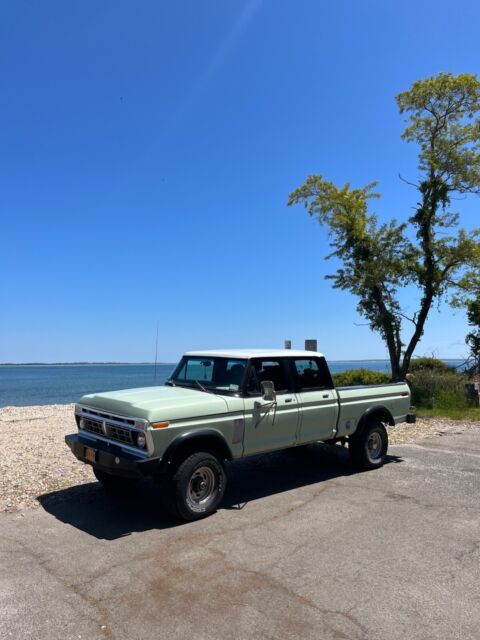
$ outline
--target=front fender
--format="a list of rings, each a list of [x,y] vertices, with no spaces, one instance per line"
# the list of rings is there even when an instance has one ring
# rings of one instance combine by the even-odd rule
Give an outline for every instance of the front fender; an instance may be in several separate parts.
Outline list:
[[[162,458],[162,469],[165,470],[172,467],[175,460],[183,453],[187,456],[187,453],[202,450],[213,451],[219,458],[230,460],[233,458],[232,452],[222,433],[214,429],[208,428],[206,429],[199,429],[183,432],[174,438],[167,448]]]

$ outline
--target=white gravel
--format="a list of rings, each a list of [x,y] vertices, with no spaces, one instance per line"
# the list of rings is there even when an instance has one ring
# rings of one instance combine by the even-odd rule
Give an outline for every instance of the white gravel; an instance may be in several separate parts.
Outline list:
[[[76,460],[64,441],[64,436],[77,431],[74,415],[74,404],[21,407],[8,407],[0,409],[0,511],[9,511],[38,506],[37,497],[56,490],[94,480],[91,468]]]
[[[77,431],[74,416],[74,404],[23,407],[8,407],[0,409],[0,511],[14,511],[38,506],[38,497],[57,490],[94,481],[94,477],[90,466],[77,461],[64,441],[64,436]],[[416,440],[430,435],[452,431],[462,432],[469,428],[472,423],[435,418],[419,420],[413,425],[403,424],[389,430],[390,444],[397,444]]]

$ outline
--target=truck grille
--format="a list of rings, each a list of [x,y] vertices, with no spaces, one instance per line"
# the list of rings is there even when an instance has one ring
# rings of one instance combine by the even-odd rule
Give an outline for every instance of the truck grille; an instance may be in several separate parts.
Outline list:
[[[104,435],[103,432],[102,427],[102,423],[87,418],[83,418],[83,421],[82,426],[83,430],[88,431],[92,433],[100,435]]]
[[[133,432],[130,430],[115,426],[111,425],[107,425],[107,429],[109,437],[110,437],[114,440],[127,444],[134,444],[133,439]]]
[[[134,437],[134,433],[132,430],[84,417],[82,419],[82,424],[81,428],[85,431],[98,435],[103,436],[121,443],[133,446],[135,446]]]

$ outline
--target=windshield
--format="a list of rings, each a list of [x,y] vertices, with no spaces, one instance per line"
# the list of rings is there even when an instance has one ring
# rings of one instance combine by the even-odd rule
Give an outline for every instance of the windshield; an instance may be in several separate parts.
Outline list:
[[[184,356],[176,368],[171,377],[167,380],[167,384],[182,386],[189,386],[197,388],[203,388],[208,391],[219,392],[238,392],[242,380],[247,361],[243,360],[220,357],[188,356]]]

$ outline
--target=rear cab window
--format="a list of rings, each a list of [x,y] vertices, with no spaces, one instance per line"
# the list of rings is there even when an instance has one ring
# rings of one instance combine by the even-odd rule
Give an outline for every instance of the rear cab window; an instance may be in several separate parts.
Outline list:
[[[321,358],[297,358],[292,361],[292,368],[297,390],[302,391],[309,391],[333,388],[333,382],[327,365],[325,359]]]

